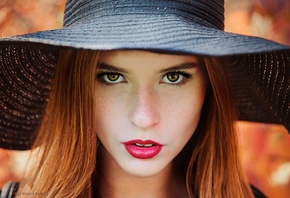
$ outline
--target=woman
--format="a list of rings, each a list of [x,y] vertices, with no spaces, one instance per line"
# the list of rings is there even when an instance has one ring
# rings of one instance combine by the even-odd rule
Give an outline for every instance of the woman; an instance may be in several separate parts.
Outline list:
[[[261,39],[231,34],[223,31],[223,1],[136,1],[132,0],[120,1],[106,1],[72,0],[67,2],[65,17],[65,25],[63,29],[36,33],[3,39],[1,43],[1,74],[4,78],[1,82],[1,130],[1,147],[14,149],[40,148],[39,157],[33,170],[28,172],[25,179],[20,184],[17,195],[25,196],[27,192],[35,195],[51,197],[228,197],[254,197],[255,191],[251,189],[241,168],[238,155],[237,140],[233,125],[236,119],[282,123],[289,129],[289,117],[288,113],[289,99],[287,95],[289,88],[289,47]]]

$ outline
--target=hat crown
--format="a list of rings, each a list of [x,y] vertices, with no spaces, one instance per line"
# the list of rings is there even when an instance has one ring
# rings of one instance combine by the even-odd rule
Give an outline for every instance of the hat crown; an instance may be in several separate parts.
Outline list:
[[[190,23],[197,23],[205,26],[223,30],[224,28],[224,0],[157,0],[109,0],[67,0],[64,18],[64,26],[67,27],[90,20],[102,20],[101,17],[124,16],[132,14],[155,15],[173,15],[189,22]]]

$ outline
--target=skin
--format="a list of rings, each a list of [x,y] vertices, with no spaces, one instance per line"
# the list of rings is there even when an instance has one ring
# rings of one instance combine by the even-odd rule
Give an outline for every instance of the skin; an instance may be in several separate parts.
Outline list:
[[[110,51],[105,53],[96,76],[96,121],[96,131],[101,143],[100,145],[103,169],[102,188],[104,197],[122,197],[125,193],[127,197],[174,197],[186,194],[186,190],[173,172],[172,161],[187,143],[197,127],[206,92],[208,82],[206,73],[195,56],[183,55],[162,54],[144,51]],[[163,145],[162,150],[155,157],[148,159],[141,159],[131,156],[125,148],[123,143],[133,139],[152,140]]]

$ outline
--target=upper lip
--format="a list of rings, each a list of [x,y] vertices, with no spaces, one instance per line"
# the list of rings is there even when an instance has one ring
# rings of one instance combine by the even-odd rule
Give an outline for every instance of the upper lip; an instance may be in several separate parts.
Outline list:
[[[151,140],[146,140],[136,139],[134,140],[130,140],[123,143],[123,144],[128,145],[132,145],[137,144],[146,145],[151,144],[155,146],[161,146],[163,145],[155,141]]]

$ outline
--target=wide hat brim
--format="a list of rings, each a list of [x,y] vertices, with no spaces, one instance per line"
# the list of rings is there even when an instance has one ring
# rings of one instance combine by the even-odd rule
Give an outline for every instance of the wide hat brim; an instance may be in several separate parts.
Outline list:
[[[146,15],[142,13],[138,13],[129,15],[104,16],[96,19],[81,20],[70,26],[59,29],[0,39],[0,95],[0,147],[18,150],[24,150],[30,148],[40,123],[51,87],[51,83],[57,62],[59,51],[64,48],[100,50],[136,49],[174,53],[182,53],[206,56],[226,57],[229,62],[227,66],[239,114],[239,119],[260,122],[282,124],[290,131],[290,47],[267,40],[259,38],[230,33],[212,27],[208,27],[195,23],[189,23],[178,16],[168,15]]]

